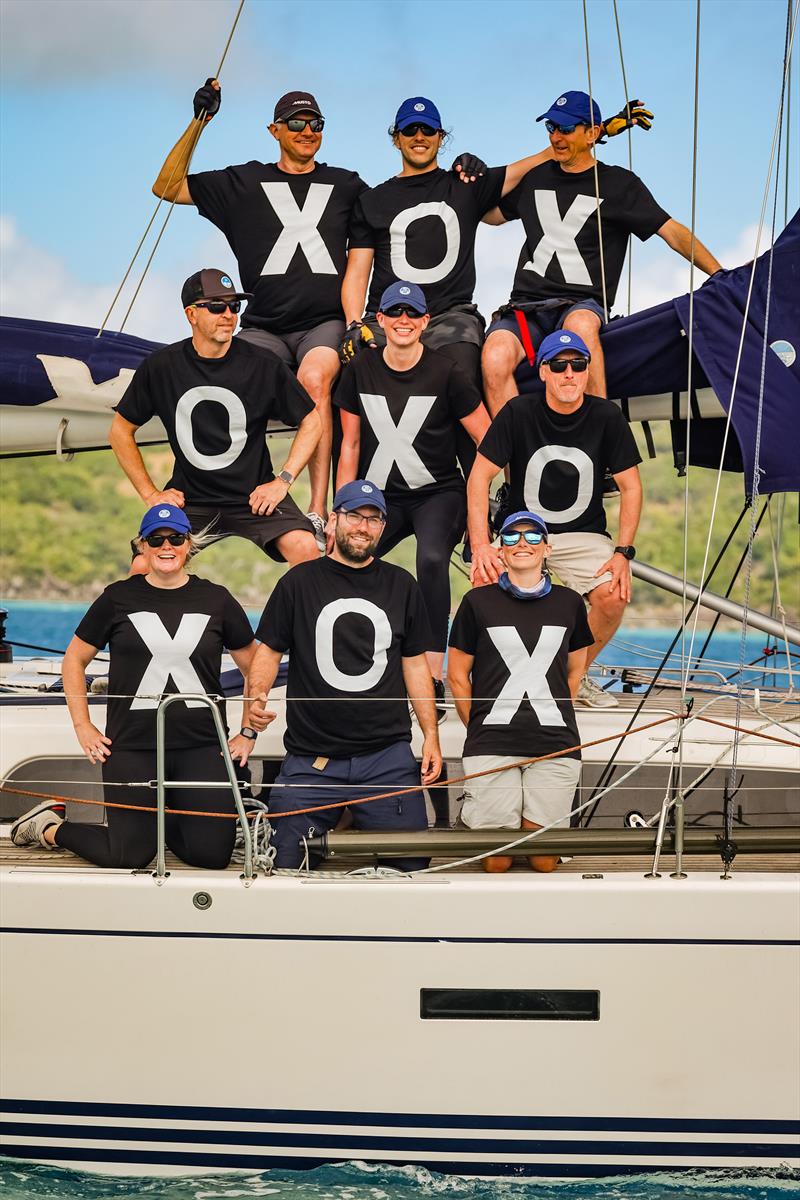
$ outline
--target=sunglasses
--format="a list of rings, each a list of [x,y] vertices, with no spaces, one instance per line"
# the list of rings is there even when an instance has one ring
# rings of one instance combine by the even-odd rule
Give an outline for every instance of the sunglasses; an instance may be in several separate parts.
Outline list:
[[[156,533],[149,535],[144,539],[150,548],[161,548],[166,541],[172,546],[176,547],[184,545],[187,540],[188,534],[179,532],[166,534]]]
[[[420,312],[406,304],[399,303],[382,310],[384,316],[392,318],[396,318],[405,315],[416,319],[420,318],[426,314]]]
[[[402,137],[412,137],[421,132],[425,137],[432,137],[436,134],[443,131],[426,123],[414,123],[416,124],[406,126],[401,130],[396,130]]]
[[[588,369],[588,360],[582,357],[577,358],[563,359],[553,359],[546,363],[550,370],[556,374],[560,374],[565,372],[568,366],[571,367],[574,373],[582,373]]]
[[[541,532],[532,530],[527,530],[523,531],[511,531],[500,535],[501,544],[505,546],[514,546],[518,544],[523,537],[525,542],[530,545],[538,545],[545,541],[545,537]]]
[[[558,132],[565,134],[571,134],[583,123],[579,122],[571,125],[560,125],[548,119],[545,123],[545,127],[548,133],[551,134]]]
[[[228,308],[234,315],[240,312],[242,301],[238,299],[228,301],[220,300],[197,302],[191,307],[204,309],[215,315],[222,315]]]
[[[306,119],[299,117],[293,117],[276,123],[283,124],[292,132],[303,132],[307,125],[313,133],[321,133],[324,128],[324,119],[320,117]]]

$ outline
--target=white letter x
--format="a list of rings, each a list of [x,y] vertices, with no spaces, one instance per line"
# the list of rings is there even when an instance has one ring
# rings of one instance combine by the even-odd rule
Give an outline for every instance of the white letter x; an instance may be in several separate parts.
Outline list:
[[[484,725],[508,725],[512,720],[526,696],[540,723],[549,726],[564,726],[565,722],[548,686],[546,674],[561,646],[566,627],[554,626],[543,626],[535,648],[530,656],[516,627],[487,627],[487,632],[510,672],[509,677],[484,721]]]
[[[333,184],[311,184],[303,208],[298,206],[292,194],[288,183],[275,182],[271,183],[262,182],[262,187],[268,200],[284,227],[273,247],[261,271],[261,275],[284,274],[287,270],[297,247],[301,247],[313,272],[321,274],[336,274],[336,268],[317,227],[333,191]]]
[[[576,237],[590,216],[596,212],[598,202],[593,196],[583,195],[576,196],[563,219],[560,215],[555,191],[545,190],[535,190],[534,195],[537,214],[543,231],[543,235],[533,255],[532,260],[524,265],[524,269],[534,271],[541,276],[545,275],[553,256],[557,257],[565,282],[591,286],[591,277],[576,243]]]
[[[131,705],[132,710],[158,708],[158,699],[145,699],[145,696],[162,696],[171,675],[178,693],[203,693],[204,689],[195,669],[189,660],[197,646],[210,619],[209,615],[198,613],[184,614],[173,640],[157,614],[150,612],[129,613],[129,618],[152,655],[151,661],[144,672],[135,697]],[[187,707],[201,707],[200,701],[186,701]]]
[[[410,396],[407,402],[399,422],[396,427],[389,411],[386,396],[361,393],[360,397],[366,415],[378,441],[378,445],[365,476],[380,488],[384,488],[395,460],[408,486],[413,489],[434,483],[434,478],[424,465],[412,444],[437,399],[436,396]]]

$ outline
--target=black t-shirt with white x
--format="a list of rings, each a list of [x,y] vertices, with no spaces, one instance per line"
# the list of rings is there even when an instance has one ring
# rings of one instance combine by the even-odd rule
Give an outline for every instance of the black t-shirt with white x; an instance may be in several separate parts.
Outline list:
[[[498,467],[510,466],[510,511],[534,511],[543,517],[551,533],[576,532],[606,533],[606,519],[603,504],[603,481],[607,469],[613,476],[642,462],[633,434],[619,407],[607,399],[586,395],[577,411],[566,414],[554,412],[541,395],[523,395],[510,400],[493,421],[477,450]]]
[[[110,655],[106,733],[114,750],[155,750],[158,698],[165,694],[188,693],[219,694],[222,649],[239,650],[253,642],[253,632],[243,608],[224,587],[193,575],[178,589],[153,588],[141,574],[109,585],[87,611],[77,628],[75,636],[100,649],[108,644]],[[205,705],[189,702],[171,704],[166,715],[166,745],[172,750],[218,743],[212,715]],[[218,705],[225,723],[225,704]]]
[[[521,759],[575,747],[580,742],[572,702],[569,697],[567,667],[569,653],[591,646],[594,640],[588,624],[584,602],[574,590],[555,585],[544,598],[520,600],[495,585],[478,588],[465,595],[453,621],[448,645],[474,657],[471,676],[473,698],[463,755],[510,755]],[[565,757],[581,758],[579,750]]]
[[[382,293],[389,284],[397,280],[413,282],[422,287],[431,315],[437,315],[456,305],[472,303],[476,280],[474,256],[475,235],[482,217],[500,202],[506,167],[491,168],[472,184],[463,184],[452,171],[440,169],[411,176],[394,177],[361,195],[355,207],[351,228],[350,247],[374,249],[374,265],[367,306],[368,311],[377,312]]]
[[[507,220],[522,219],[526,237],[518,262],[511,297],[512,305],[555,298],[590,298],[603,305],[603,293],[594,168],[576,173],[564,171],[556,162],[547,162],[529,171],[518,185],[500,201],[500,209]],[[597,163],[603,252],[608,308],[612,307],[624,261],[629,233],[647,241],[670,218],[635,174],[621,167]]]
[[[430,650],[431,639],[423,602],[416,580],[402,568],[377,560],[362,568],[353,568],[330,558],[299,564],[280,579],[268,601],[257,629],[258,639],[277,652],[289,652],[286,750],[293,754],[345,758],[377,752],[399,741],[411,741],[411,726],[401,660]]]
[[[478,408],[482,399],[477,387],[450,358],[434,350],[424,348],[419,361],[410,370],[398,371],[388,366],[381,352],[362,353],[343,373],[335,395],[336,405],[360,417],[360,449],[358,477],[372,481],[386,493],[388,499],[402,500],[411,493],[422,495],[439,490],[465,487],[456,458],[455,423]]]
[[[265,438],[268,422],[273,419],[295,428],[314,407],[313,402],[291,372],[272,353],[235,338],[222,359],[199,357],[190,338],[155,351],[139,366],[116,411],[137,427],[157,415],[164,425],[175,457],[174,473],[166,486],[183,490],[188,504],[243,505],[254,488],[275,478]]]
[[[295,175],[281,170],[277,164],[254,161],[220,170],[189,175],[187,180],[191,196],[201,215],[217,226],[225,236],[237,260],[243,290],[254,294],[243,315],[242,325],[285,334],[312,328],[326,321],[343,319],[340,295],[351,213],[356,199],[368,187],[356,173],[317,162],[312,172]]]

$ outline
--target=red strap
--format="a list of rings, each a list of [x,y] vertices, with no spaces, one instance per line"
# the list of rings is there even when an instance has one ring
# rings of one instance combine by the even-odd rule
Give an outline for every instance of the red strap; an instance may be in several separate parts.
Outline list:
[[[533,367],[535,363],[536,353],[530,335],[530,333],[525,315],[521,310],[513,309],[519,328],[520,338],[530,366]]]

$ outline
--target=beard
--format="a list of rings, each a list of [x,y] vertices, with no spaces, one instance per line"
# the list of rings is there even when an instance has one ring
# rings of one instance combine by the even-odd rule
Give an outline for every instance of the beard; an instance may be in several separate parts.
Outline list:
[[[353,543],[353,535],[338,520],[335,531],[335,540],[337,548],[344,559],[354,563],[363,563],[372,557],[379,541],[379,536],[364,542]]]

